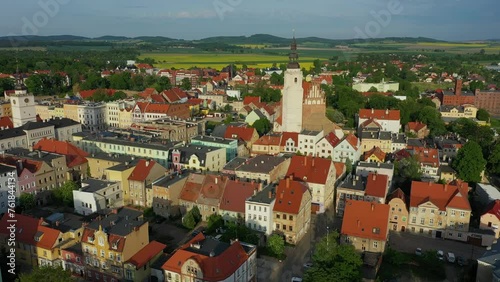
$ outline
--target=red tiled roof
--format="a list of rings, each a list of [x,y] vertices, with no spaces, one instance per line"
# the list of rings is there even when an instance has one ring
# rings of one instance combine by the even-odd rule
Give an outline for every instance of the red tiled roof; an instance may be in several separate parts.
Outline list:
[[[325,136],[325,138],[334,149],[341,141],[338,136],[337,137],[334,131],[333,131],[331,132]]]
[[[17,243],[23,243],[28,244],[34,246],[36,245],[35,239],[35,235],[37,231],[39,220],[32,217],[19,214],[15,214],[15,218],[12,218],[17,220],[15,232],[15,239]],[[5,235],[8,237],[10,233],[9,229],[6,228],[13,223],[8,222],[9,218],[9,214],[6,212],[0,221],[0,233]]]
[[[55,245],[61,233],[60,231],[52,228],[41,225],[39,225],[37,231],[39,232],[43,232],[43,234],[39,242],[36,243],[37,247],[40,247],[46,249],[52,249]]]
[[[81,98],[83,99],[87,99],[92,97],[94,93],[98,90],[102,90],[109,96],[111,96],[115,94],[116,90],[112,89],[95,89],[91,90],[87,90],[81,91],[79,93]]]
[[[140,69],[151,69],[153,68],[150,64],[140,63],[138,65],[137,63],[137,68]]]
[[[336,179],[338,179],[345,173],[346,167],[345,163],[339,162],[334,162],[334,164],[336,171]]]
[[[255,128],[247,127],[242,127],[228,126],[225,133],[224,138],[234,139],[237,138],[237,139],[241,139],[247,142],[252,140],[252,136],[253,138],[255,131],[256,133]]]
[[[276,135],[271,136],[269,135],[265,135],[258,139],[254,144],[255,145],[270,145],[279,146],[281,142],[281,135],[279,136],[274,136]]]
[[[227,178],[219,176],[220,175],[206,175],[201,189],[200,194],[201,198],[216,199],[220,199],[224,192],[225,187],[227,180]]]
[[[290,139],[292,139],[297,147],[298,143],[298,139],[299,133],[291,132],[283,132],[282,135],[281,142],[280,146],[286,147],[286,142]]]
[[[190,174],[180,193],[179,198],[185,201],[194,202],[197,200],[200,194],[202,186],[204,180],[204,176],[203,175],[195,174]]]
[[[237,241],[232,244],[218,256],[211,257],[198,253],[192,252],[188,249],[191,244],[199,243],[202,244],[205,239],[204,235],[200,233],[174,253],[163,265],[161,269],[177,273],[181,273],[181,269],[185,262],[189,259],[195,260],[202,269],[203,277],[205,281],[221,281],[225,280],[236,272],[239,267],[248,259],[248,255],[243,248],[240,242]]]
[[[10,129],[14,127],[11,118],[7,116],[4,116],[0,118],[0,127],[3,127],[5,129]]]
[[[341,234],[354,237],[364,238],[382,241],[386,241],[387,237],[389,220],[389,213],[390,209],[389,205],[355,200],[347,200],[345,206],[344,213],[344,217],[341,230]]]
[[[281,115],[277,118],[276,122],[280,125],[282,125],[282,115]]]
[[[422,164],[431,166],[436,167],[438,167],[440,163],[438,150],[437,149],[429,148],[415,147],[413,150],[415,155],[419,158],[418,159]]]
[[[408,125],[409,130],[413,130],[413,131],[417,132],[426,127],[427,125],[423,123],[419,122],[408,122],[407,127]]]
[[[379,160],[383,162],[385,161],[386,153],[382,151],[379,147],[373,147],[372,149],[364,153],[364,159],[365,161],[369,159],[372,155],[375,155]]]
[[[275,212],[279,212],[291,214],[298,214],[300,210],[301,206],[302,199],[305,193],[309,193],[307,186],[303,182],[295,181],[287,178],[282,180],[281,179],[277,188],[276,197],[276,201],[273,210]]]
[[[167,114],[169,110],[170,106],[170,104],[160,103],[148,103],[145,108],[145,113],[156,113]]]
[[[398,151],[394,152],[395,160],[400,160],[404,159],[409,158],[412,156],[408,151],[407,149],[402,149]]]
[[[333,163],[331,160],[327,159],[308,156],[298,156],[296,155],[292,157],[287,173],[287,177],[291,177],[295,180],[319,184],[326,184],[328,177],[328,173]]]
[[[241,213],[245,213],[245,203],[246,199],[253,195],[255,191],[259,190],[259,183],[244,182],[240,181],[229,180],[226,185],[220,204],[220,209],[223,210],[236,212]]]
[[[160,103],[164,103],[166,102],[164,98],[161,95],[157,94],[154,94],[150,95],[150,97],[153,102]]]
[[[385,199],[386,195],[387,195],[388,183],[388,176],[383,174],[381,174],[369,173],[368,175],[365,192],[365,195],[373,197],[376,197]]]
[[[407,198],[405,194],[402,190],[401,188],[398,188],[388,196],[387,201],[388,202],[392,200],[393,199],[397,198],[401,199],[406,205],[406,198]]]
[[[50,139],[45,139],[45,138],[37,142],[33,147],[34,150],[39,150],[58,154],[65,155],[68,168],[71,168],[88,162],[86,158],[89,154],[70,143],[66,141],[61,141]]]
[[[375,118],[379,120],[400,120],[400,111],[398,110],[390,110],[370,109],[360,109],[359,112],[359,118],[367,119],[371,118]]]
[[[353,134],[350,134],[346,136],[345,139],[356,151],[358,149],[357,144],[358,146],[358,141],[359,141],[357,137]]]
[[[376,94],[386,96],[391,96],[394,94],[390,92],[361,92],[361,95],[365,96],[363,97],[368,97]]]
[[[245,96],[243,101],[243,105],[248,105],[252,103],[257,104],[255,103],[260,103],[261,99],[260,96]]]
[[[137,164],[132,172],[128,178],[129,181],[145,181],[149,175],[152,168],[155,166],[156,162],[153,160],[146,161],[148,160],[141,159]]]
[[[112,249],[114,250],[112,251],[122,252],[124,248],[126,241],[126,235],[125,237],[119,236],[115,234],[109,234],[108,237],[108,241],[110,248],[116,243],[117,247]],[[82,242],[88,242],[88,237],[94,237],[95,240],[95,238],[94,234],[96,230],[91,229],[87,227],[87,228],[84,229],[82,237]]]
[[[158,242],[156,241],[152,241],[144,247],[134,255],[126,262],[130,263],[136,266],[136,270],[142,267],[148,262],[165,249],[166,245]]]
[[[376,121],[372,118],[371,118],[367,120],[362,123],[361,123],[359,127],[364,128],[373,123],[376,127],[381,128],[383,127]]]
[[[494,201],[493,201],[486,207],[486,211],[482,214],[491,214],[495,216],[500,220],[500,200],[498,199]]]
[[[41,167],[43,163],[42,161],[38,161],[27,159],[14,158],[14,157],[7,156],[5,157],[0,157],[0,163],[12,166],[17,168],[17,175],[20,176],[25,168],[27,170],[32,173],[36,173]],[[22,160],[22,168],[21,170],[21,166],[18,165],[18,160]]]
[[[442,184],[427,182],[423,182],[413,181],[411,186],[410,205],[412,207],[416,207],[428,201],[432,202],[435,205],[441,210],[445,211],[447,207],[451,207],[466,210],[471,210],[471,208],[467,196],[467,189],[464,185],[456,186],[451,184]]]

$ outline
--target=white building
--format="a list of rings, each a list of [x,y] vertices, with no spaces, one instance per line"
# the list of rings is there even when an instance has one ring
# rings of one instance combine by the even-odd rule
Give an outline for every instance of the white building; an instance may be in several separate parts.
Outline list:
[[[17,182],[17,171],[16,167],[3,164],[0,164],[0,213],[2,214],[6,213],[9,207],[9,195],[11,195],[11,199],[15,205],[16,200],[16,196],[15,192],[18,191]],[[9,184],[13,185],[12,194],[9,194]],[[14,209],[12,206],[10,208]]]
[[[116,208],[124,206],[123,197],[123,191],[119,182],[112,182],[93,179],[87,179],[82,182],[82,188],[73,191],[74,208],[76,213],[84,215],[88,215],[101,210],[109,208]]]
[[[361,92],[369,92],[372,87],[376,88],[378,92],[397,92],[399,89],[399,84],[398,82],[394,82],[390,81],[386,83],[384,79],[379,83],[361,83],[353,84],[352,89]]]
[[[55,118],[47,120],[46,123],[54,126],[55,134],[55,138],[60,141],[65,141],[72,142],[72,135],[75,133],[82,132],[82,124],[73,120],[67,118],[63,118],[59,117],[60,118]]]
[[[483,184],[479,183],[477,184],[476,185],[476,190],[475,192],[481,205],[485,206],[489,204],[493,201],[498,200],[500,199],[500,193],[499,189],[494,186],[487,184]]]
[[[10,95],[9,99],[10,99],[12,113],[13,125],[15,127],[19,127],[30,121],[35,122],[36,120],[36,110],[34,96],[28,93],[26,87],[18,80],[14,94]]]
[[[303,79],[303,75],[298,62],[297,45],[294,37],[291,47],[291,52],[289,56],[290,61],[289,62],[284,77],[284,86],[282,92],[282,132],[302,132],[303,104],[303,96],[304,91],[302,85]]]
[[[99,131],[104,129],[105,127],[106,107],[106,103],[85,103],[78,105],[78,115],[79,121],[83,126],[84,129],[92,131]]]
[[[107,102],[106,105],[106,113],[105,111],[106,122],[107,126],[112,127],[118,128],[120,125],[120,120],[122,113],[123,115],[122,111],[127,108],[133,108],[135,104],[135,101],[130,101],[118,100],[120,101]]]
[[[44,122],[33,122],[29,121],[20,128],[26,133],[27,142],[28,146],[33,146],[39,141],[45,138],[48,139],[55,139],[55,132],[54,125]]]
[[[386,175],[388,176],[389,186],[390,188],[391,186],[394,173],[394,165],[389,163],[378,163],[359,161],[356,167],[356,172],[355,172],[357,176],[366,177],[371,173],[381,174]]]
[[[352,134],[349,134],[336,146],[333,152],[333,161],[338,162],[345,162],[348,158],[354,164],[358,162],[362,154],[361,149],[361,145],[360,141],[357,137]]]
[[[329,156],[332,160],[334,157],[334,150],[336,146],[340,143],[344,135],[341,131],[340,134],[342,135],[337,135],[336,131],[333,131],[328,134],[319,141],[316,145],[316,156],[323,158],[328,158]]]
[[[398,134],[401,128],[400,117],[400,110],[366,109],[360,109],[359,112],[358,124],[358,128],[362,128],[368,123],[377,123],[380,127],[381,131],[388,131]]]
[[[248,228],[265,233],[267,236],[271,235],[274,227],[273,220],[273,210],[275,202],[276,196],[276,189],[275,185],[271,184],[260,191],[256,194],[245,201],[245,223]]]
[[[298,151],[302,154],[308,156],[316,156],[316,144],[322,139],[324,135],[324,131],[316,131],[302,130],[298,136]]]

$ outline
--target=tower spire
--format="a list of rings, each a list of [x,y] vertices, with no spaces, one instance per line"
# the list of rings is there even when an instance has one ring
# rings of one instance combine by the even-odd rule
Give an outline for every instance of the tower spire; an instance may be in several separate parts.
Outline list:
[[[26,90],[26,87],[23,82],[19,70],[18,52],[18,50],[16,50],[16,81],[15,90]]]
[[[295,29],[293,29],[293,37],[291,45],[291,51],[289,55],[289,62],[287,68],[290,69],[300,69],[300,64],[299,66],[298,60],[297,45],[295,35]]]

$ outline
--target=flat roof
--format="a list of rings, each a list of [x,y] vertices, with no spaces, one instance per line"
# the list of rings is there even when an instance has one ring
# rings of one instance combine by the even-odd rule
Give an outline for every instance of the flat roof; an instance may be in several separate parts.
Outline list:
[[[191,138],[192,141],[208,142],[222,144],[228,145],[235,142],[236,141],[237,143],[237,140],[233,139],[229,139],[213,136],[208,136],[201,135]]]
[[[107,187],[111,185],[113,185],[117,183],[117,182],[108,181],[104,180],[93,179],[89,178],[89,179],[82,180],[82,184],[86,184],[89,186],[82,187],[82,191],[86,192],[90,192],[94,193]]]

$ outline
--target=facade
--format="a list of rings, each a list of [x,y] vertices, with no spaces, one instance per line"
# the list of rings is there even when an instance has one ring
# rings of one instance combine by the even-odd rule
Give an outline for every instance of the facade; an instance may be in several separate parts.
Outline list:
[[[484,213],[481,215],[480,220],[480,224],[479,228],[485,230],[491,230],[495,232],[495,238],[499,238],[500,236],[500,199],[491,202],[485,209]]]
[[[283,157],[276,156],[258,155],[248,160],[239,166],[235,170],[235,175],[239,178],[244,181],[248,181],[253,180],[266,183],[266,184],[274,182],[285,176],[287,172],[288,168],[290,164],[290,159]]]
[[[89,166],[90,172],[89,176],[95,179],[106,179],[106,170],[111,167],[121,164],[129,163],[133,161],[133,157],[124,155],[113,154],[99,153],[92,153],[86,157]]]
[[[476,90],[474,98],[474,103],[473,103],[477,108],[481,108],[484,109],[490,113],[490,115],[495,116],[499,116],[500,114],[500,91],[496,90],[497,91],[485,91],[477,89]]]
[[[361,148],[362,152],[368,151],[376,147],[380,148],[383,152],[388,153],[392,153],[392,137],[391,132],[385,131],[363,131],[360,136],[361,138]]]
[[[467,241],[467,234],[469,230],[469,225],[471,213],[471,208],[467,197],[468,193],[467,183],[458,182],[447,184],[442,184],[412,181],[409,218],[408,228],[411,232],[437,238],[451,239],[461,241]]]
[[[290,61],[289,62],[284,77],[284,87],[282,91],[282,132],[302,132],[303,113],[302,109],[304,88],[302,87],[303,75],[298,62],[297,45],[294,37],[291,47],[291,52],[289,56]]]
[[[276,200],[273,210],[274,232],[275,233],[283,235],[285,241],[291,244],[297,244],[304,236],[309,229],[311,214],[311,194],[307,187],[304,183],[287,178],[280,181],[276,189]]]
[[[146,187],[150,185],[155,181],[165,175],[166,169],[162,166],[154,161],[141,159],[139,160],[134,169],[128,178],[129,186],[128,193],[129,191],[128,200],[129,200],[127,204],[131,204],[146,207],[152,207],[152,198],[148,198],[148,195],[146,191]]]
[[[82,187],[78,190],[73,190],[73,197],[75,212],[82,215],[87,215],[106,209],[118,208],[123,207],[124,203],[123,198],[123,191],[120,186],[120,183],[93,179],[87,179],[82,182]]]
[[[337,145],[341,142],[341,135],[340,137],[335,134],[335,132],[331,132],[328,134],[324,136],[320,141],[316,143],[316,156],[323,158],[329,158],[333,159],[334,157],[334,150]]]
[[[450,118],[455,119],[462,118],[475,119],[477,115],[478,108],[476,106],[469,104],[463,104],[465,105],[458,106],[446,105],[442,105],[439,110],[443,118]]]
[[[400,110],[389,110],[367,109],[359,109],[359,114],[358,126],[370,120],[377,122],[381,127],[381,131],[389,131],[392,133],[399,133],[401,128],[400,119]]]
[[[93,132],[97,132],[105,129],[106,125],[106,103],[91,103],[85,102],[77,105],[78,120],[82,125],[85,130],[88,130]]]
[[[274,228],[273,215],[273,211],[276,198],[276,184],[270,184],[260,191],[245,200],[245,223],[247,227],[252,229],[256,231],[263,232],[267,236],[271,235]]]
[[[345,162],[349,159],[351,163],[356,164],[360,158],[362,153],[360,140],[353,134],[345,135],[345,138],[337,145],[333,151],[333,161],[338,162]]]
[[[124,281],[130,282],[135,281],[150,281],[151,277],[151,268],[153,263],[162,255],[166,245],[163,244],[156,241],[152,241],[139,251],[128,260],[124,265]]]
[[[228,139],[217,137],[200,135],[195,137],[191,138],[191,144],[196,145],[200,145],[210,147],[225,148],[226,152],[226,162],[230,161],[237,156],[238,145],[238,141],[234,139]]]
[[[369,92],[372,87],[376,88],[378,92],[397,92],[399,89],[399,84],[400,83],[388,81],[390,82],[386,82],[383,80],[379,83],[361,83],[353,84],[352,89],[357,91],[360,92]]]
[[[348,200],[346,203],[346,207],[341,230],[340,241],[341,244],[350,244],[354,246],[357,251],[377,253],[383,253],[385,249],[388,237],[389,227],[389,214],[390,208],[388,205],[384,204],[353,200]]]
[[[387,203],[390,207],[389,220],[389,228],[394,231],[399,231],[403,232],[407,229],[408,223],[408,217],[409,215],[407,203],[407,198],[402,190],[399,188],[389,195]]]
[[[127,162],[118,164],[109,168],[105,169],[104,173],[103,178],[111,181],[120,182],[123,193],[124,199],[124,203],[130,203],[130,184],[128,179],[134,170],[139,161],[140,160],[132,160],[131,162]]]
[[[302,130],[299,135],[298,138],[298,152],[307,156],[316,156],[316,145],[321,139],[324,135],[324,131],[316,131]]]
[[[198,281],[215,282],[219,281],[232,282],[247,282],[256,281],[257,263],[257,255],[256,246],[237,241],[229,243],[221,242],[211,238],[206,238],[203,234],[199,234],[175,251],[173,255],[163,264],[162,268],[165,273],[166,281]]]
[[[405,131],[408,135],[409,134],[415,135],[416,138],[422,139],[428,136],[430,132],[426,124],[419,122],[408,122],[406,126],[405,127]]]
[[[174,173],[159,179],[152,184],[152,188],[148,189],[152,194],[152,204],[153,210],[155,214],[167,218],[180,215],[181,213],[179,201],[179,196],[186,182],[189,175],[188,173],[182,174]]]
[[[72,120],[67,118],[57,117],[58,118],[54,118],[46,120],[46,123],[54,126],[55,134],[55,138],[60,141],[66,141],[71,142],[72,140],[72,135],[75,133],[82,132],[82,127],[81,123]]]
[[[29,146],[33,146],[39,141],[45,138],[50,139],[55,139],[55,133],[54,126],[50,124],[42,122],[35,122],[29,121],[24,124],[21,128],[26,133],[27,143]]]
[[[270,135],[265,135],[260,138],[252,145],[251,156],[262,155],[277,155],[281,152],[281,148],[283,148],[279,145],[281,144],[282,135],[274,134],[268,134]]]
[[[15,92],[9,96],[11,107],[13,123],[14,127],[19,127],[29,122],[36,122],[36,113],[35,102],[33,94],[29,94],[26,87],[18,79],[16,87]]]
[[[189,169],[207,171],[221,171],[226,163],[226,149],[224,148],[211,147],[193,144],[188,144],[188,145],[177,147],[171,150],[171,155],[170,159],[174,169],[178,170],[185,169]]]

